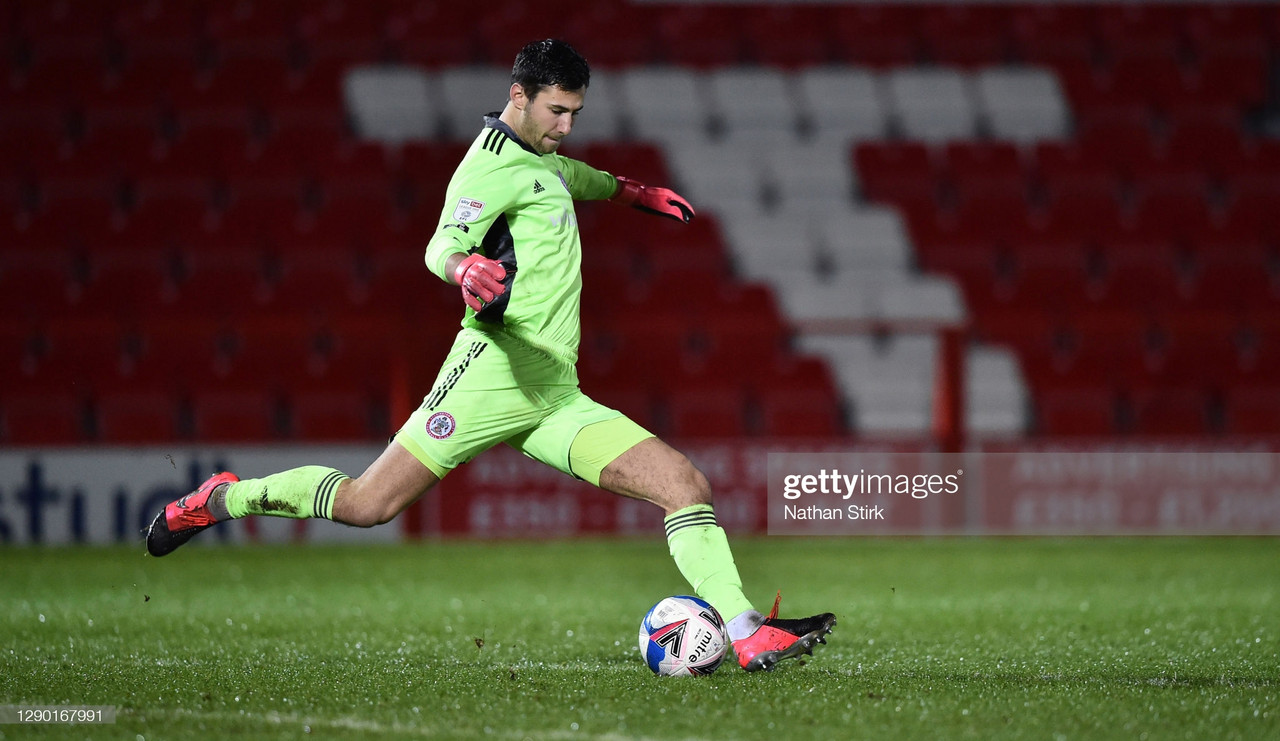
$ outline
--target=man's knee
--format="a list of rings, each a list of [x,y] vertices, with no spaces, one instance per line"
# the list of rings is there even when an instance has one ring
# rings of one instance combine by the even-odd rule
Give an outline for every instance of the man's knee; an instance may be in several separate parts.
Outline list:
[[[712,489],[709,481],[705,474],[700,470],[686,457],[684,461],[685,472],[683,470],[684,484],[682,489],[685,494],[685,501],[675,508],[680,508],[700,504],[710,504],[712,500]]]

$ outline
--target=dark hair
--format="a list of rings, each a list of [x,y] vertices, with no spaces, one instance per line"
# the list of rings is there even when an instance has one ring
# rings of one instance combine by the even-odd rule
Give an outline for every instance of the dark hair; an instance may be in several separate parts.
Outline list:
[[[533,99],[545,86],[554,86],[567,91],[575,91],[588,87],[590,78],[590,70],[587,61],[565,41],[553,39],[530,42],[517,53],[512,72],[512,82],[521,85],[528,97]]]

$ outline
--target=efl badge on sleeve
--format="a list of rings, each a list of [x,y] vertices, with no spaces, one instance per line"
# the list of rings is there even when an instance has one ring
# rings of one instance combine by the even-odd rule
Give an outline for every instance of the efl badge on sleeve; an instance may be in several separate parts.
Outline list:
[[[461,223],[471,222],[479,218],[485,205],[484,202],[465,197],[460,199],[453,215],[454,220]]]

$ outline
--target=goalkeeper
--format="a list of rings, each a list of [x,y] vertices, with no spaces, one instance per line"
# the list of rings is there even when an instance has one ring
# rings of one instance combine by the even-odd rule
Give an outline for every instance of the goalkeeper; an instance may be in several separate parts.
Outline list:
[[[686,223],[695,216],[693,208],[676,193],[612,175],[555,153],[582,108],[590,77],[587,62],[565,42],[549,40],[530,43],[517,54],[505,110],[490,115],[452,177],[440,221],[425,250],[426,267],[459,288],[466,306],[462,327],[431,390],[382,453],[359,478],[322,466],[308,466],[242,482],[233,473],[220,473],[158,513],[147,532],[148,552],[162,557],[217,522],[252,515],[323,518],[365,528],[390,521],[458,466],[502,441],[537,460],[613,493],[649,501],[663,508],[671,556],[696,592],[724,615],[739,664],[749,670],[770,669],[777,661],[810,652],[836,624],[830,613],[792,621],[759,613],[746,598],[724,531],[716,524],[709,483],[687,458],[619,412],[593,401],[580,390],[575,366],[580,336],[581,247],[573,200],[607,200]]]

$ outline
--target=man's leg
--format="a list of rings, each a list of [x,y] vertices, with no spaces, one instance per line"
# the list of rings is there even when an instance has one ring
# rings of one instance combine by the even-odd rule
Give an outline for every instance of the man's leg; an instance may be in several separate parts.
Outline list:
[[[755,610],[742,592],[741,580],[723,529],[717,525],[711,503],[711,488],[706,478],[685,456],[654,436],[633,445],[601,470],[598,485],[614,493],[651,502],[663,508],[670,552],[678,567],[697,594],[708,601],[728,620],[727,629],[740,665],[750,671],[771,669],[778,661],[810,653],[815,644],[824,642],[836,623],[834,615],[826,613],[808,618],[787,620],[777,618],[778,601],[767,618]],[[589,426],[579,436],[591,434]]]
[[[747,613],[756,613],[743,593],[741,581],[723,529],[717,525],[711,501],[711,488],[705,476],[683,455],[658,438],[652,437],[631,447],[602,470],[599,486],[613,493],[651,502],[664,509],[666,531],[671,554],[682,574],[698,594],[709,602],[728,619]]]
[[[334,469],[321,466],[305,466],[257,479],[238,480],[231,474],[218,474],[190,494],[170,504],[156,516],[147,532],[148,551],[155,556],[165,556],[201,531],[222,521],[252,514],[296,518],[322,518],[360,527],[369,527],[388,522],[424,494],[439,481],[439,477],[399,443],[393,441],[362,475],[353,479]]]

